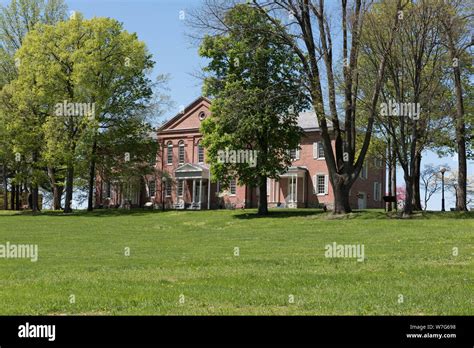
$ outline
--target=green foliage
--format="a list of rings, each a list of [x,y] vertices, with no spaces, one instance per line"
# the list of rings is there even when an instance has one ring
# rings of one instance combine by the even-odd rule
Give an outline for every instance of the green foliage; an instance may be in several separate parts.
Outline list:
[[[259,185],[264,177],[276,178],[291,163],[288,150],[297,147],[302,133],[297,124],[297,114],[308,106],[307,100],[300,81],[301,65],[293,52],[286,46],[274,38],[274,28],[259,11],[247,5],[237,5],[226,13],[224,21],[228,30],[225,34],[205,37],[199,51],[201,56],[209,59],[209,64],[204,70],[207,74],[204,85],[204,94],[213,98],[211,109],[213,115],[203,122],[201,129],[204,136],[203,144],[207,149],[208,160],[212,165],[213,178],[221,181],[225,187],[233,176],[237,176],[241,184]],[[219,151],[225,151],[226,148],[234,150],[257,150],[258,158],[256,168],[251,167],[248,163],[222,163],[219,159]]]

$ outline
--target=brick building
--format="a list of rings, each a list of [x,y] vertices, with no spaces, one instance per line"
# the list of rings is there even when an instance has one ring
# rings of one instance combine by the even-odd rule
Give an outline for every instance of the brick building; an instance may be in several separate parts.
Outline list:
[[[209,115],[210,100],[200,97],[187,106],[183,111],[168,121],[158,129],[157,140],[160,146],[156,166],[157,172],[165,172],[169,179],[162,180],[158,177],[148,177],[137,181],[132,205],[142,205],[145,200],[161,207],[163,199],[166,209],[203,209],[257,207],[258,201],[258,189],[247,186],[239,186],[234,178],[229,189],[223,191],[218,182],[211,182],[209,165],[205,161],[205,150],[201,145],[200,123]],[[305,134],[301,140],[299,148],[291,151],[293,162],[291,167],[278,180],[268,179],[267,190],[269,207],[286,207],[290,208],[319,207],[324,205],[331,209],[334,197],[328,176],[328,171],[324,157],[319,126],[314,112],[300,113],[298,123],[304,130]],[[376,208],[383,208],[383,201],[385,177],[385,168],[383,164],[368,159],[358,179],[354,184],[350,193],[350,204],[353,209]],[[119,195],[113,193],[115,206],[118,206]]]

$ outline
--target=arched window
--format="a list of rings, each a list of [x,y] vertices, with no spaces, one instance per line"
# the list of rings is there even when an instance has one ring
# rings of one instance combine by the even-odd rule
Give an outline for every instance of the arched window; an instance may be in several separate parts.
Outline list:
[[[200,163],[204,163],[204,149],[201,143],[202,142],[199,142],[198,147],[198,162]]]
[[[171,141],[167,143],[167,164],[172,164],[173,162],[173,146]]]
[[[185,162],[185,148],[184,141],[180,141],[179,144],[179,163],[182,164]]]

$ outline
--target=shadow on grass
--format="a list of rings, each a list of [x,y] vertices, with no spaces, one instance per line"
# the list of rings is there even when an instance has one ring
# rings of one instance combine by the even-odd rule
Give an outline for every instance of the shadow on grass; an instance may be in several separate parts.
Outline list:
[[[256,209],[250,210],[242,210],[237,214],[233,215],[234,218],[246,220],[250,219],[261,218],[279,218],[302,217],[307,217],[312,216],[317,217],[329,214],[320,209],[289,209],[273,210],[269,210],[268,215],[259,215]]]
[[[98,209],[91,212],[84,210],[76,210],[71,213],[65,213],[61,211],[43,211],[39,213],[34,213],[31,211],[13,211],[3,212],[0,214],[0,218],[9,217],[23,217],[27,216],[38,217],[44,216],[51,217],[98,217],[100,218],[105,217],[132,216],[139,216],[155,214],[162,213],[162,210],[156,210],[134,209],[130,210],[118,209]]]

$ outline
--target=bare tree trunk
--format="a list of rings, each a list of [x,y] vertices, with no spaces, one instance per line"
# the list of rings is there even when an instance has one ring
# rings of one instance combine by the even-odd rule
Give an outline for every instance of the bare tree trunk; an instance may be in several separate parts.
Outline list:
[[[395,144],[392,144],[393,147],[391,151],[392,151],[392,162],[393,160],[391,171],[392,169],[392,175],[391,173],[392,181],[392,190],[390,194],[395,197],[397,196],[397,176],[396,172],[397,166],[397,155],[395,147]],[[398,205],[396,199],[395,202],[392,202],[393,209],[396,211],[398,210]]]
[[[15,206],[16,190],[16,184],[15,186],[12,182],[11,184],[11,189],[10,204],[11,210],[15,210]]]
[[[336,180],[333,184],[333,189],[335,198],[334,201],[334,209],[333,214],[346,214],[352,212],[349,202],[349,194],[350,186],[346,185],[342,180]]]
[[[259,188],[259,200],[258,211],[258,215],[268,215],[268,211],[267,192],[267,177],[260,177]]]
[[[72,163],[69,163],[67,168],[66,185],[66,190],[65,205],[64,212],[67,213],[71,213],[72,211],[72,206],[71,208],[73,196],[73,188],[74,172],[74,168]]]
[[[390,138],[388,138],[387,143],[387,149],[388,177],[388,185],[387,189],[388,193],[388,196],[391,196],[392,192],[392,171],[393,161],[392,156],[391,143]],[[387,204],[386,202],[386,207],[387,211],[392,211],[392,202],[388,202]]]
[[[457,201],[456,204],[456,209],[459,211],[467,211],[467,184],[466,180],[467,174],[466,145],[463,98],[460,71],[459,66],[454,68],[456,98],[456,137],[458,157],[458,188],[456,194]]]
[[[413,175],[413,209],[416,211],[421,211],[422,209],[421,203],[420,188],[421,163],[422,158],[421,153],[416,152],[415,165],[415,169]]]
[[[461,77],[461,73],[459,61],[460,59],[456,44],[455,34],[449,20],[441,20],[447,36],[447,45],[453,65],[454,84],[456,97],[456,115],[455,120],[457,149],[458,155],[458,185],[456,193],[456,209],[460,211],[467,211],[467,184],[466,180],[467,174],[466,145],[463,96]]]
[[[405,194],[405,203],[403,213],[403,217],[407,217],[411,215],[413,211],[413,177],[409,176],[405,174],[404,177],[406,185]]]
[[[53,209],[56,210],[61,210],[61,198],[63,190],[58,184],[56,178],[55,169],[49,166],[48,165],[47,171],[48,169],[48,175],[52,189],[53,199]]]

